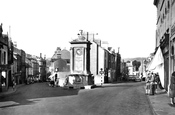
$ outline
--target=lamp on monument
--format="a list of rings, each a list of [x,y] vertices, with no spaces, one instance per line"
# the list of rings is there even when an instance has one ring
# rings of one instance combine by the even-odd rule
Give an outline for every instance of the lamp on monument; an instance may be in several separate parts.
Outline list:
[[[77,34],[78,36],[78,40],[80,41],[84,41],[86,39],[83,34],[83,30],[78,30],[81,32]]]

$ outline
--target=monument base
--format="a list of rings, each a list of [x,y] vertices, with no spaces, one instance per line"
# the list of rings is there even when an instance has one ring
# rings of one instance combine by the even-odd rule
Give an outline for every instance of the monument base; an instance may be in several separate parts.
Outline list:
[[[85,86],[93,86],[94,84],[94,76],[93,78],[92,74],[70,74],[67,79],[67,81],[65,85],[65,87],[69,88],[67,89],[72,89],[70,88],[75,89],[85,89]]]

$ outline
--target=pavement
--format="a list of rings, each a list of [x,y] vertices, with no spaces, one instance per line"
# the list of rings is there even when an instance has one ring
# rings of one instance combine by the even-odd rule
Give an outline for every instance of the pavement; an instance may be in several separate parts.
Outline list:
[[[15,89],[14,89],[11,87],[8,88],[8,90],[3,90],[3,92],[0,92],[0,97],[1,97],[12,94],[12,93],[16,92],[18,88],[24,85],[25,84],[19,84],[21,85],[16,85]]]
[[[154,112],[154,115],[175,115],[175,105],[171,105],[170,102],[170,98],[169,100],[168,93],[164,90],[158,89],[157,93],[154,95],[147,95],[148,97],[148,99],[151,105]],[[7,91],[1,92],[0,93],[0,97],[8,95],[13,93],[17,91],[17,89],[23,85],[22,83],[21,85],[17,85],[14,91],[11,86]]]
[[[155,115],[175,115],[175,105],[171,105],[170,102],[170,97],[169,99],[168,94],[166,90],[164,90],[158,89],[157,93],[154,95],[148,95],[149,100],[152,107]]]

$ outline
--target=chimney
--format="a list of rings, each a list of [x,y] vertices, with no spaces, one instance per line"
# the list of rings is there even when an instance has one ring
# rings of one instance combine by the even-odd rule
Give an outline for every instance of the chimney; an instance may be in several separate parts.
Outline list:
[[[40,53],[40,58],[42,58],[42,53]]]
[[[46,60],[46,55],[44,55],[44,60]]]

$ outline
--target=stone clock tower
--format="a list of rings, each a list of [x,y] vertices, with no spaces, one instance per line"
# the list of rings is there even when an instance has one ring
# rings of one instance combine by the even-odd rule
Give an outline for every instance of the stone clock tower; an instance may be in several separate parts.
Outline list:
[[[91,43],[88,39],[88,36],[87,38],[83,35],[83,31],[81,30],[80,29],[81,33],[79,35],[78,33],[78,38],[70,42],[71,46],[71,50],[70,67],[69,84],[71,86],[80,88],[88,85],[92,85],[93,83],[93,79],[92,75],[90,71],[90,49]]]

